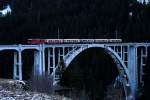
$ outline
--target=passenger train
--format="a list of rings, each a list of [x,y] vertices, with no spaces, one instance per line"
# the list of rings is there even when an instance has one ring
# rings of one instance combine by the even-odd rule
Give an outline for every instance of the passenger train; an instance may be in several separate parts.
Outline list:
[[[29,44],[78,44],[83,43],[81,44],[92,43],[117,43],[122,42],[122,39],[28,39],[27,42]]]

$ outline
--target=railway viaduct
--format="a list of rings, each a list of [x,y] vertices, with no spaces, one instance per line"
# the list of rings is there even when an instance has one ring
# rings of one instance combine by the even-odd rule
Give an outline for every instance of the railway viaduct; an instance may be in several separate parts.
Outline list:
[[[29,45],[20,45],[22,44],[16,45],[0,45],[0,52],[2,52],[6,50],[13,50],[13,59],[14,57],[13,66],[13,79],[20,80],[22,80],[22,52],[25,50],[33,50],[34,54],[34,63],[33,68],[34,66],[34,72],[39,72],[37,73],[41,74],[46,71],[45,70],[45,66],[47,65],[49,76],[50,74],[53,78],[53,83],[54,85],[58,83],[61,77],[60,73],[57,72],[61,69],[61,63],[62,61],[66,69],[69,65],[77,55],[90,48],[101,48],[105,50],[108,53],[115,63],[117,67],[119,74],[117,77],[121,83],[122,83],[126,98],[126,100],[135,100],[138,89],[140,86],[140,88],[144,86],[144,82],[143,78],[144,72],[143,70],[146,65],[146,61],[148,53],[148,49],[150,45],[150,43],[101,43],[93,44],[95,43],[89,44],[77,44],[71,43],[73,44],[49,44]],[[45,61],[47,58],[47,62]]]

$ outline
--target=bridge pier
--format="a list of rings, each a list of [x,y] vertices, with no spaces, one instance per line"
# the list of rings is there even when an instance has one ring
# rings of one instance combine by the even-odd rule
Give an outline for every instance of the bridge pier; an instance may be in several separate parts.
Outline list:
[[[44,43],[41,47],[40,53],[41,52],[42,53],[41,57],[42,55],[42,62],[41,60],[42,64],[43,72],[45,72],[45,50]]]
[[[21,51],[17,52],[14,52],[14,60],[13,73],[13,79],[20,80],[22,80],[22,56]]]
[[[39,49],[39,51],[35,51],[34,54],[34,60],[33,73],[34,76],[38,75],[42,75],[43,73],[44,71],[45,73],[45,65],[44,61],[45,63],[44,59],[45,55],[43,58],[43,53],[45,52],[41,52]]]
[[[55,62],[56,64],[55,57],[55,47],[51,48],[48,48],[48,74],[52,76],[53,78],[53,83],[55,80],[55,70],[56,66]]]
[[[129,72],[129,77],[131,81],[130,82],[131,86],[131,90],[134,100],[135,100],[137,95],[135,94],[137,94],[138,82],[138,75],[137,60],[137,47],[132,45],[131,44],[128,48],[128,65],[127,65]]]

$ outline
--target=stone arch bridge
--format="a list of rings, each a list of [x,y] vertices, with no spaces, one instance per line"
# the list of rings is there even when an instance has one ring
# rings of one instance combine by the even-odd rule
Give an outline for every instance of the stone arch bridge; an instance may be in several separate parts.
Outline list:
[[[2,52],[6,50],[13,50],[14,57],[13,72],[13,79],[20,80],[22,80],[22,52],[29,49],[34,51],[34,71],[40,74],[41,74],[46,71],[45,70],[46,65],[47,65],[49,76],[50,74],[53,78],[53,83],[54,85],[58,83],[61,77],[61,75],[58,71],[60,70],[62,66],[62,61],[66,69],[69,65],[77,55],[81,53],[85,50],[96,47],[104,49],[111,57],[114,61],[116,65],[119,72],[118,76],[120,81],[123,85],[126,97],[126,100],[135,100],[138,89],[144,86],[144,82],[143,78],[144,72],[143,70],[146,65],[146,61],[148,53],[148,48],[150,45],[150,43],[105,43],[99,44],[49,44],[29,45],[24,45],[18,44],[20,45],[0,45],[0,52]],[[47,58],[47,63],[46,61]]]

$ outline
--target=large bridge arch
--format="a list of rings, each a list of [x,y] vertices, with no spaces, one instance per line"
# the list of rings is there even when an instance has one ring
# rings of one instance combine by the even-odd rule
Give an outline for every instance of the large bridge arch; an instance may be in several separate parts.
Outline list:
[[[112,51],[114,50],[109,47],[104,46],[106,45],[97,45],[99,44],[95,45],[91,44],[93,45],[89,45],[83,46],[79,48],[73,52],[70,52],[73,54],[69,54],[69,52],[64,58],[64,62],[66,69],[68,67],[71,62],[75,59],[75,57],[84,51],[91,48],[97,48],[95,47],[100,48],[105,49],[105,50],[116,62],[118,66],[116,67],[119,67],[123,69],[124,69],[125,72],[128,77],[129,75],[129,74],[128,70],[126,66],[119,56],[115,51]],[[120,63],[120,67],[119,65]]]
[[[73,50],[73,52],[68,53],[64,58],[64,64],[66,68],[70,65],[70,64],[77,56],[83,52],[88,49],[95,48],[100,48],[105,49],[103,50],[107,52],[114,61],[117,66],[118,72],[119,72],[119,76],[122,77],[122,82],[126,98],[129,98],[133,96],[131,90],[132,90],[130,84],[131,81],[130,80],[129,74],[128,70],[126,66],[117,53],[111,49],[111,48],[104,45],[98,44],[92,45],[94,44],[89,44],[91,45],[84,45],[80,47],[76,48],[78,49]]]

